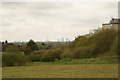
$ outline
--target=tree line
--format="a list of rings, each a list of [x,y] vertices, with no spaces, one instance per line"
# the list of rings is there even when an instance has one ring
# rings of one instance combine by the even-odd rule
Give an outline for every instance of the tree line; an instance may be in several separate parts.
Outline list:
[[[3,59],[3,66],[7,66],[22,65],[27,63],[28,62],[50,62],[58,60],[63,60],[68,59],[66,60],[79,59],[88,58],[97,57],[102,54],[107,53],[114,53],[112,54],[117,55],[118,49],[116,46],[118,45],[118,31],[117,31],[113,29],[97,29],[97,30],[92,33],[91,33],[84,35],[77,36],[72,42],[61,44],[57,46],[53,47],[53,45],[48,45],[44,43],[38,44],[33,40],[32,39],[28,42],[26,44],[18,45],[17,46],[12,43],[8,43],[6,40],[3,44],[2,42],[3,47],[2,47],[4,52],[2,53]]]

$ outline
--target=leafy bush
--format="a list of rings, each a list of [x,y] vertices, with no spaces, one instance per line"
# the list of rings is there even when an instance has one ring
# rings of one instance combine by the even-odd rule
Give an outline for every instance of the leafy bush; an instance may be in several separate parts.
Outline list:
[[[9,46],[6,48],[6,52],[15,52],[16,53],[20,51],[16,46]]]
[[[37,50],[39,51],[34,51],[32,54],[31,52],[30,59],[32,62],[36,62],[41,61],[41,58],[45,52],[45,50]]]
[[[5,66],[11,66],[20,65],[24,65],[27,61],[25,56],[19,54],[13,53],[3,53],[2,56],[2,65]]]
[[[61,59],[72,59],[73,58],[73,54],[71,50],[69,49],[65,49],[63,53],[61,55]]]
[[[55,48],[57,49],[52,49],[48,50],[48,53],[50,53],[54,55],[54,58],[60,60],[60,55],[64,52],[59,48]]]
[[[100,53],[103,53],[110,50],[112,44],[115,39],[117,32],[113,29],[104,29],[106,30],[102,29],[104,30],[100,30],[95,33],[94,33],[93,37],[94,35],[94,42],[95,46],[93,52],[92,53],[96,54],[96,55]]]
[[[17,65],[24,65],[29,61],[26,56],[22,55],[18,55],[17,60]]]
[[[91,46],[93,43],[93,36],[90,34],[86,34],[88,35],[84,35],[76,37],[74,41],[72,42],[71,46],[74,48],[76,48],[84,46]]]
[[[41,58],[41,62],[42,61],[50,62],[53,61],[57,59],[60,59],[60,55],[62,52],[62,50],[60,49],[50,49],[46,51],[46,54],[45,52]]]
[[[41,56],[41,61],[47,62],[51,62],[54,61],[54,55],[53,55],[50,53],[44,53],[42,57]]]
[[[115,43],[114,41],[117,35],[117,31],[114,29],[97,29],[99,30],[95,30],[93,34],[92,32],[90,35],[90,33],[86,35],[78,36],[72,43],[72,48],[74,48],[76,50],[81,48],[82,47],[86,47],[86,46],[90,48],[89,51],[90,51],[88,55],[90,55],[90,57],[95,57],[102,53],[104,53],[111,50],[111,46],[113,46],[112,49],[117,52],[116,44],[118,43]],[[85,57],[86,54],[81,54],[85,52],[81,52],[81,49],[79,53],[79,49],[78,51],[74,51],[75,54],[73,55],[76,55],[77,59],[80,52],[80,55]],[[114,45],[113,43],[114,42]]]
[[[32,51],[31,49],[27,47],[28,48],[25,48],[24,53],[25,55],[29,55],[33,52]]]
[[[73,58],[87,58],[91,56],[89,55],[90,53],[89,47],[82,47],[75,49],[73,52]]]
[[[112,45],[111,46],[111,52],[116,54],[117,56],[118,54],[118,36],[117,36],[114,41]]]

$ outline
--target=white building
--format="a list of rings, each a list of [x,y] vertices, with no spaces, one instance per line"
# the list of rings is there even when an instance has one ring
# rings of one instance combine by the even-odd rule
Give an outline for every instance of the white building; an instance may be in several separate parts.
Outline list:
[[[109,23],[102,24],[102,28],[105,29],[113,28],[117,30],[118,30],[118,29],[120,25],[120,18],[112,18],[109,22]]]

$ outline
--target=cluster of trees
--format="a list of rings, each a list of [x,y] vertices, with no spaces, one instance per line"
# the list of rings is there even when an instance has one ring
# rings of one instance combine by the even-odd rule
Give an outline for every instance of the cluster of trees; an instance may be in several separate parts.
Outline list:
[[[117,54],[117,48],[118,50],[117,44],[118,40],[117,42],[118,36],[118,32],[116,30],[112,29],[98,29],[98,30],[91,34],[86,35],[82,36],[78,36],[75,40],[74,42],[73,40],[72,46],[73,44],[73,48],[81,48],[79,47],[83,48],[82,47],[85,48],[86,46],[86,52],[88,49],[88,55],[91,55],[88,57],[96,57],[100,54],[102,54],[106,52],[108,52],[112,50],[113,52],[113,53]],[[81,49],[83,50],[85,49]]]
[[[24,47],[21,45],[18,46],[12,45],[6,48],[5,53],[3,53],[3,65],[9,66],[16,65],[21,65],[26,63],[27,61],[38,62],[42,61],[47,62],[51,62],[56,60],[71,59],[78,59],[87,58],[96,57],[107,52],[111,52],[117,54],[118,51],[117,46],[118,35],[116,30],[112,29],[99,29],[95,31],[94,32],[89,34],[76,37],[74,41],[70,42],[68,43],[70,44],[62,44],[61,48],[60,46],[53,47],[51,46],[47,46],[45,45],[47,44],[43,43],[40,45],[39,45],[31,39]]]
[[[78,59],[87,58],[96,57],[107,52],[110,53],[110,52],[116,55],[117,55],[118,49],[117,45],[118,35],[116,30],[112,29],[100,29],[96,30],[94,33],[90,34],[92,33],[85,35],[79,36],[73,41],[66,45],[65,45],[62,47],[51,48],[46,50],[36,50],[31,53],[30,56],[31,61],[46,61],[46,62],[58,60],[67,59]]]
[[[16,46],[12,43],[8,43],[6,40],[5,44],[3,41],[2,44],[2,53],[1,52],[0,54],[2,54],[2,62],[2,66],[10,66],[21,65],[25,65],[27,62],[28,61],[25,55],[23,55],[18,46]]]
[[[62,50],[56,48],[60,47],[62,46],[53,46],[49,43],[47,44],[43,42],[40,44],[39,44],[35,42],[33,42],[35,41],[31,39],[30,41],[25,44],[26,43],[22,44],[18,44],[11,42],[13,43],[9,43],[6,39],[6,41],[1,43],[2,47],[2,52],[3,56],[2,54],[3,59],[2,57],[3,66],[10,66],[19,65],[23,65],[27,63],[28,62],[33,61],[31,62],[35,61],[33,62],[38,61],[44,61],[48,62],[53,61],[57,58],[58,59],[60,59],[60,54]],[[63,45],[65,44],[60,44]],[[63,46],[62,47],[63,49]]]

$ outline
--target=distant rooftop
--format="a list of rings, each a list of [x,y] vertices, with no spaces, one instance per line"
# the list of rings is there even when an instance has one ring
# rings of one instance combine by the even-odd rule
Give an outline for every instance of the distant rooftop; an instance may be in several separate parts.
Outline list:
[[[112,18],[109,23],[112,24],[120,24],[120,18]]]

